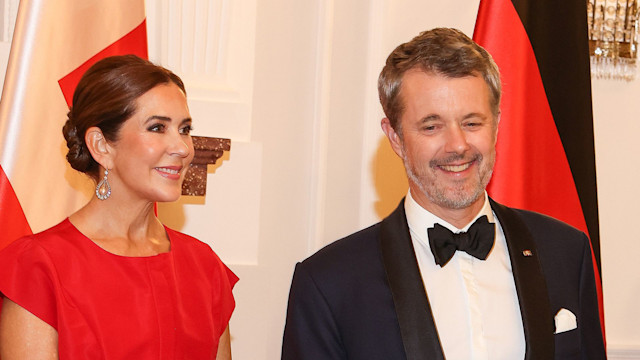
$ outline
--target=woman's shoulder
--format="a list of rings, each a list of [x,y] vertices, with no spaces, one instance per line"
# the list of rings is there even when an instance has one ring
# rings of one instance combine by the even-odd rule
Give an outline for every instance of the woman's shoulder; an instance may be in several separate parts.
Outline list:
[[[45,241],[48,239],[58,237],[67,237],[70,235],[75,235],[78,231],[72,224],[69,220],[69,218],[65,218],[65,219],[53,226],[47,229],[37,233],[31,236],[31,237],[40,241]]]
[[[172,248],[176,249],[180,249],[181,252],[187,252],[195,254],[202,256],[218,258],[216,254],[208,244],[192,236],[170,228],[165,226],[166,231],[172,244]]]
[[[19,304],[28,297],[29,287],[36,288],[49,294],[53,292],[53,288],[57,286],[60,273],[68,269],[69,259],[74,256],[73,241],[69,238],[73,236],[73,229],[69,227],[68,219],[44,231],[17,239],[0,251],[0,263],[7,266],[0,266],[0,291],[5,292],[10,290],[11,296],[6,295]],[[33,303],[38,302],[37,298],[33,298]],[[29,284],[23,287],[19,284]]]
[[[200,240],[192,236],[170,228],[165,225],[165,229],[171,241],[179,241],[183,245],[189,246],[204,247],[210,248],[207,244]]]
[[[53,227],[31,235],[27,235],[15,240],[6,248],[17,247],[25,249],[30,248],[40,248],[44,250],[63,249],[66,244],[71,244],[73,239],[77,237],[77,234],[75,234],[73,226],[67,218]]]
[[[169,228],[165,226],[167,232],[172,243],[172,252],[175,259],[182,259],[194,265],[209,269],[208,271],[215,271],[211,269],[216,269],[215,272],[231,272],[211,247],[210,245],[194,237]]]

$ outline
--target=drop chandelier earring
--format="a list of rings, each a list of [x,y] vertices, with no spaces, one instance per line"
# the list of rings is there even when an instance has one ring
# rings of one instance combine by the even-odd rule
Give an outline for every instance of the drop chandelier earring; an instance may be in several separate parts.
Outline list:
[[[105,171],[103,179],[97,184],[96,189],[96,197],[101,200],[105,200],[110,197],[111,193],[111,189],[107,178],[108,174],[108,170],[106,168]]]

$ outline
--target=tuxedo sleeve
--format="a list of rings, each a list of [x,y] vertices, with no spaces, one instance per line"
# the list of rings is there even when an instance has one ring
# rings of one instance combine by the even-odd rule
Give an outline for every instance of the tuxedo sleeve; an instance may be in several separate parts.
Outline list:
[[[597,360],[606,359],[606,355],[600,321],[595,278],[590,245],[586,235],[582,235],[585,237],[580,284],[581,313],[578,321],[578,325],[581,329],[582,359],[589,360]]]
[[[346,359],[346,357],[335,318],[325,296],[318,287],[312,275],[305,268],[304,263],[298,263],[295,269],[289,296],[286,322],[283,339],[282,354],[282,360],[329,360]]]

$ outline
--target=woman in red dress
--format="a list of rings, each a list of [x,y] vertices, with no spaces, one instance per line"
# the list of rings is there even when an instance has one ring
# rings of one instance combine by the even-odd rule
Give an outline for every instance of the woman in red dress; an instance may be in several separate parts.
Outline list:
[[[228,322],[235,305],[231,290],[238,279],[205,243],[163,226],[154,213],[154,202],[176,201],[181,193],[181,183],[194,155],[190,134],[191,123],[184,85],[179,77],[168,70],[132,55],[107,58],[98,62],[87,71],[78,84],[63,132],[69,149],[67,159],[73,168],[87,174],[96,181],[96,195],[82,208],[54,227],[37,234],[19,239],[0,252],[0,291],[3,297],[2,315],[0,319],[0,356],[2,360],[25,359],[231,359]]]

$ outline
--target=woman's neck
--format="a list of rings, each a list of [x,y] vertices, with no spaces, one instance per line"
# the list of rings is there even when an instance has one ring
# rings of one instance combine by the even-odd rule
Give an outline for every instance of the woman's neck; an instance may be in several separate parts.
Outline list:
[[[104,200],[93,198],[88,204],[69,217],[71,223],[90,239],[107,251],[124,256],[149,256],[170,251],[170,243],[164,228],[155,215],[153,202],[144,202],[120,201],[116,198]]]

